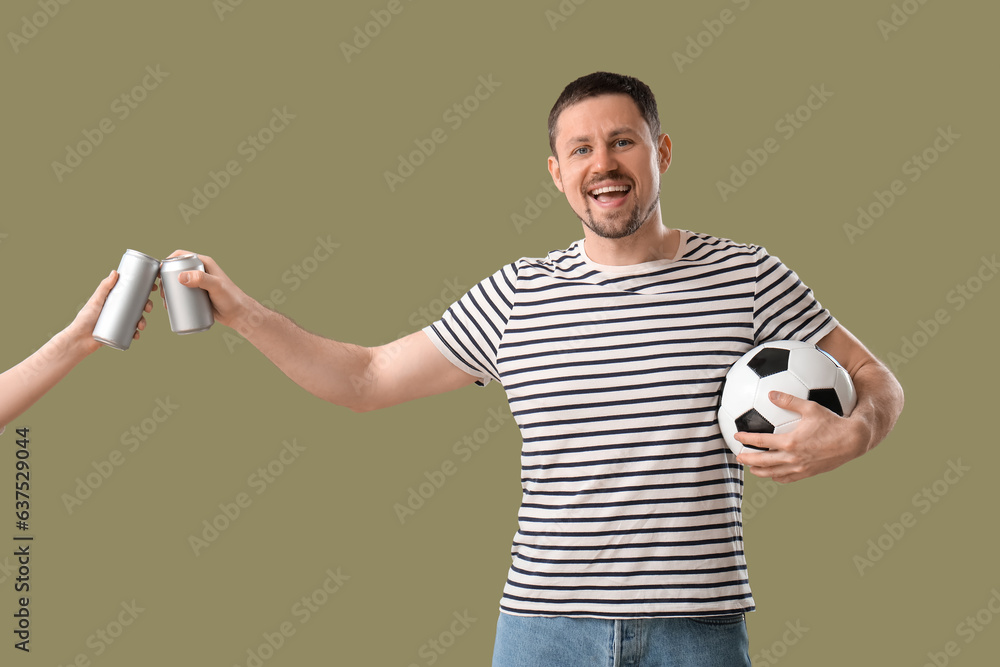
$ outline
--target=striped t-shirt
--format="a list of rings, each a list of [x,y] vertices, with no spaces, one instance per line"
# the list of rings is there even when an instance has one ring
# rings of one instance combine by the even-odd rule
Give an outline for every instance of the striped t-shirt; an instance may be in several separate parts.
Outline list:
[[[492,378],[502,383],[522,435],[522,500],[501,610],[516,615],[610,617],[705,616],[754,609],[743,548],[741,511],[743,471],[723,441],[715,418],[722,379],[733,362],[755,345],[771,340],[796,339],[815,343],[837,325],[795,273],[761,248],[683,230],[676,257],[630,266],[602,266],[587,258],[583,241],[539,259],[520,259],[476,285],[425,331],[450,362],[487,384]]]

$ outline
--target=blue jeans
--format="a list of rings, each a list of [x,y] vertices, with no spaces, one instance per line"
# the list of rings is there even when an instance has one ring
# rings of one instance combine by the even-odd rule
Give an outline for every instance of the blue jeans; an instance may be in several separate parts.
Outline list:
[[[558,617],[524,617],[501,613],[498,622],[492,667],[750,667],[749,642],[743,613],[695,618],[602,619]]]

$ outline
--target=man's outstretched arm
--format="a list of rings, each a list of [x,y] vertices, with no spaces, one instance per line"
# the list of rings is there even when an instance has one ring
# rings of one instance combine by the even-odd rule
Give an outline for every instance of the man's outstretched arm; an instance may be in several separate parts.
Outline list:
[[[361,412],[386,407],[414,399],[445,392],[471,384],[475,378],[456,367],[439,352],[424,332],[418,331],[386,345],[367,347],[331,340],[304,330],[288,318],[267,308],[240,290],[211,257],[200,255],[207,272],[191,271],[181,273],[180,281],[190,287],[199,287],[209,292],[216,321],[239,332],[292,380],[318,398]],[[186,252],[177,250],[171,257]]]

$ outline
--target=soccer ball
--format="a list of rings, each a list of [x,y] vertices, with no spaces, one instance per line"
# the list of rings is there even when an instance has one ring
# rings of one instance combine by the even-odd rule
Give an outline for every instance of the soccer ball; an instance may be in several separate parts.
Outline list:
[[[768,397],[768,392],[774,390],[817,402],[840,416],[848,416],[856,405],[857,396],[849,374],[833,357],[812,344],[798,341],[774,341],[753,348],[739,359],[728,371],[724,381],[718,413],[719,425],[726,444],[737,455],[746,447],[753,450],[761,449],[740,443],[734,437],[737,432],[771,433],[782,434],[793,430],[800,418],[800,414],[774,406]]]

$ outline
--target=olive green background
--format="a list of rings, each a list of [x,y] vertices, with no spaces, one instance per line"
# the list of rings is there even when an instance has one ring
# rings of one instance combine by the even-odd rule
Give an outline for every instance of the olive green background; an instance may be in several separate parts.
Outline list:
[[[894,433],[876,451],[832,473],[778,488],[747,476],[746,546],[758,611],[748,616],[755,665],[923,665],[935,654],[955,665],[992,665],[1000,648],[1000,624],[987,604],[1000,584],[997,562],[995,401],[997,300],[1000,288],[988,263],[1000,246],[996,223],[995,7],[973,2],[762,2],[612,3],[605,0],[489,3],[435,2],[72,2],[15,0],[3,4],[0,257],[2,368],[15,365],[66,324],[128,247],[162,258],[179,247],[213,256],[242,289],[323,336],[374,346],[409,332],[503,263],[566,246],[583,234],[564,201],[546,198],[547,112],[565,83],[598,68],[634,74],[653,87],[675,158],[663,181],[662,204],[666,224],[760,244],[791,265],[844,324],[894,367],[907,393],[907,407]],[[519,496],[517,430],[510,419],[494,434],[490,411],[507,409],[501,387],[467,390],[361,415],[312,398],[224,326],[186,337],[172,334],[158,297],[146,334],[125,353],[102,348],[6,430],[0,461],[0,601],[3,665],[69,665],[81,655],[93,665],[488,665]],[[31,653],[14,650],[14,427],[31,427]],[[780,148],[724,201],[717,187],[771,136]],[[233,159],[241,170],[189,222],[180,211]],[[852,237],[845,230],[897,178],[906,188],[873,224]],[[439,128],[447,138],[392,190],[384,178]],[[402,523],[394,510],[450,461],[454,474]],[[115,127],[61,181],[54,167],[105,120]],[[268,126],[276,110],[295,116],[251,162],[239,146]],[[812,88],[833,94],[789,137],[775,125],[808,101]],[[928,149],[937,160],[913,183],[903,165]],[[116,100],[144,83],[151,88],[125,119]],[[189,541],[213,522],[225,529],[196,554]],[[65,502],[88,477],[99,484],[79,505]],[[252,502],[232,521],[222,513],[243,492]],[[949,128],[960,137],[935,157],[934,138]],[[122,603],[143,609],[128,627],[117,626]],[[467,437],[484,443],[467,461],[454,446]],[[291,463],[276,463],[286,440],[304,448]],[[325,602],[306,619],[295,610],[303,597]],[[295,631],[272,651],[266,640],[284,624]],[[124,461],[104,480],[97,471],[118,451]],[[262,488],[254,474],[269,466],[281,472]],[[330,571],[342,577],[336,594],[322,592]],[[133,428],[146,438],[133,452],[126,444]],[[466,104],[460,127],[447,111]],[[980,288],[959,302],[955,287]],[[154,89],[146,67],[164,74]],[[945,476],[951,462],[969,470]],[[899,534],[904,511],[915,520]]]

